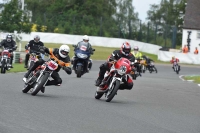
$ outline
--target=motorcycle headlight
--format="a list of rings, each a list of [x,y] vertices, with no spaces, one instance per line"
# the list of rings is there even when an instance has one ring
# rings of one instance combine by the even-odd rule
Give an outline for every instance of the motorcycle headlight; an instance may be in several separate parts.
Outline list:
[[[85,54],[77,53],[77,55],[79,58],[86,59],[88,56]]]
[[[121,75],[125,74],[127,70],[127,67],[126,66],[122,66],[118,69],[118,73]]]

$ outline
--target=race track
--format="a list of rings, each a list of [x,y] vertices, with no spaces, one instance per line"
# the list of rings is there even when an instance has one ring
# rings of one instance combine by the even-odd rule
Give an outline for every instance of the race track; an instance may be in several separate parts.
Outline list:
[[[101,100],[96,100],[94,97],[95,89],[94,82],[98,74],[99,68],[101,61],[94,61],[93,67],[91,71],[80,78],[76,78],[76,74],[68,75],[63,71],[60,72],[63,82],[62,86],[60,87],[55,86],[47,87],[44,94],[40,92],[38,95],[34,96],[22,93],[23,84],[22,80],[24,73],[6,74],[0,74],[0,81],[1,85],[0,94],[0,133],[200,133],[200,88],[196,84],[183,81],[178,77],[181,75],[199,74],[199,67],[182,66],[180,74],[178,75],[172,70],[171,65],[156,65],[159,73],[151,73],[147,72],[140,77],[134,82],[134,86],[132,90],[119,91],[118,93],[110,103],[105,102],[104,96]]]

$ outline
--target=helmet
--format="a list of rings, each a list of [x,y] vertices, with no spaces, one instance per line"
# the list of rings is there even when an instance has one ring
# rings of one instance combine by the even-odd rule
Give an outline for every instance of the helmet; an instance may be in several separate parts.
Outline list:
[[[85,35],[82,37],[83,41],[87,41],[88,42],[89,41],[89,37],[86,35]]]
[[[68,45],[61,45],[59,49],[59,54],[62,58],[66,58],[68,54],[70,51],[70,49]]]
[[[13,41],[12,40],[12,35],[10,34],[9,33],[6,37],[6,41],[9,42]]]
[[[40,37],[37,35],[34,36],[34,40],[37,44],[40,40]]]
[[[131,46],[128,42],[124,42],[121,47],[121,51],[123,55],[124,54],[126,56],[128,56],[131,50]]]
[[[172,58],[175,58],[175,56],[172,56]]]
[[[136,51],[138,51],[139,50],[138,46],[135,46],[133,50]]]

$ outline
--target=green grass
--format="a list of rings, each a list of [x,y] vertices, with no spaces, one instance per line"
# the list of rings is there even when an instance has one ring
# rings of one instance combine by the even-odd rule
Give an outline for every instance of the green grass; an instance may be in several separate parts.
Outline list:
[[[194,75],[190,76],[184,76],[183,78],[186,80],[193,80],[194,83],[200,83],[200,75]]]
[[[22,63],[23,64],[17,63],[12,65],[14,66],[13,67],[15,68],[9,69],[11,70],[6,72],[23,72],[28,70],[24,68],[24,64]]]

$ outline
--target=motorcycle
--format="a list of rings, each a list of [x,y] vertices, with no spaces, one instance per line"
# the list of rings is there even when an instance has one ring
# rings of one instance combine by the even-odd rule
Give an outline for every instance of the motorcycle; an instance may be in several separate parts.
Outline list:
[[[10,59],[11,53],[9,53],[13,51],[10,49],[4,49],[1,54],[1,73],[5,74],[6,72],[6,70],[10,70],[11,66],[11,61],[10,63],[11,60]]]
[[[45,87],[46,84],[48,80],[51,76],[51,75],[53,72],[54,71],[58,68],[58,64],[57,61],[55,61],[51,59],[50,59],[45,62],[44,63],[44,64],[40,66],[32,72],[31,72],[26,81],[24,87],[22,91],[23,93],[27,93],[31,88],[33,88],[31,92],[31,95],[35,96],[43,87]]]
[[[131,63],[128,59],[124,58],[121,58],[117,61],[110,62],[112,63],[112,68],[111,66],[110,72],[105,73],[104,78],[102,82],[106,83],[102,86],[101,85],[97,87],[97,90],[99,90],[99,88],[103,88],[103,90],[106,90],[101,92],[97,91],[95,93],[95,98],[98,99],[100,99],[105,93],[106,102],[110,102],[114,97],[117,93],[118,89],[119,91],[120,84],[124,84],[123,79],[127,80],[126,79],[129,73],[134,74],[134,69],[132,69],[131,64]]]
[[[75,47],[75,54],[74,52],[75,56],[74,55],[73,59],[71,62],[72,66],[73,64],[73,69],[75,72],[78,78],[79,78],[84,74],[90,70],[92,66],[92,60],[88,58],[90,58],[90,51],[89,51],[87,46],[83,45],[80,44],[79,48],[77,48],[74,44],[73,47]],[[95,51],[95,49],[92,50]]]
[[[40,54],[40,52],[34,52],[30,53],[29,61],[28,62],[28,66],[27,70],[28,70],[33,66],[36,61],[38,61]]]
[[[138,76],[142,76],[141,74],[142,70],[141,72],[142,68],[141,62],[143,60],[140,58],[139,58],[135,59],[134,67],[136,68],[137,77]]]
[[[148,69],[150,73],[155,72],[157,73],[158,72],[157,69],[152,61],[151,61],[148,67]]]
[[[180,65],[176,62],[173,63],[173,68],[176,73],[179,74],[180,69]]]
[[[140,61],[141,67],[141,72],[144,73],[145,73],[147,64],[146,60],[142,60]]]

